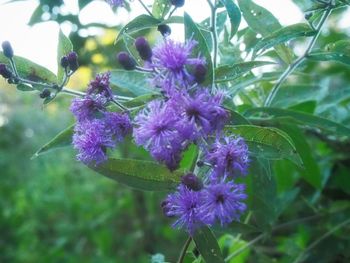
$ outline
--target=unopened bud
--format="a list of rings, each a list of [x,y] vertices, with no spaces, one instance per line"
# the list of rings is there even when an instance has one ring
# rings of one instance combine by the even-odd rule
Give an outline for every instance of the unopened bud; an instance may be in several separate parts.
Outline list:
[[[185,4],[185,0],[171,0],[171,4],[177,7],[181,7]]]
[[[189,189],[195,191],[200,191],[203,187],[203,183],[201,179],[192,173],[189,173],[181,177],[181,183],[187,187]]]
[[[164,24],[160,24],[157,29],[163,36],[167,36],[171,34],[171,29],[168,25]]]
[[[197,64],[199,65],[196,65],[194,72],[194,77],[196,82],[200,84],[201,83],[204,81],[206,76],[207,70],[206,66],[202,64]]]
[[[14,53],[11,45],[9,41],[4,41],[2,44],[2,46],[3,52],[6,57],[11,59],[13,57]]]
[[[69,65],[68,57],[67,56],[63,56],[60,61],[60,65],[64,68],[67,68]]]
[[[40,98],[44,99],[50,96],[51,94],[51,93],[49,89],[45,88],[45,90],[44,88],[40,94],[39,93]]]
[[[12,73],[7,67],[5,64],[0,64],[0,74],[3,78],[8,79],[10,79],[12,77]]]
[[[310,12],[306,13],[304,17],[305,17],[306,20],[308,20],[313,16],[313,12]]]
[[[117,55],[117,59],[120,64],[121,64],[124,69],[129,70],[134,70],[136,67],[136,61],[126,52],[121,52]]]
[[[68,62],[70,68],[73,72],[77,70],[79,66],[77,53],[73,51],[74,52],[70,52],[67,56]]]
[[[147,40],[143,37],[138,37],[135,41],[135,46],[140,56],[143,60],[150,60],[152,56],[152,50]]]

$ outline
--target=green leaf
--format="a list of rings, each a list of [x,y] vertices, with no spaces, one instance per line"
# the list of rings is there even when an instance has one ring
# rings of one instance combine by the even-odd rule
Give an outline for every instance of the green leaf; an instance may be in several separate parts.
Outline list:
[[[28,85],[24,84],[20,83],[22,84],[19,84],[16,86],[17,90],[22,91],[31,91],[35,90],[34,88]]]
[[[195,167],[198,154],[199,153],[198,146],[191,144],[185,152],[184,151],[183,157],[180,163],[180,167],[179,170],[186,171],[193,171],[194,167]]]
[[[220,233],[229,233],[233,235],[238,234],[249,234],[262,232],[259,229],[254,226],[248,224],[242,223],[235,221],[233,221],[224,228],[220,225],[215,225],[213,228],[214,231]]]
[[[29,60],[22,57],[16,56],[13,57],[13,58],[15,62],[17,69],[18,72],[21,77],[28,79],[32,81],[37,81],[49,83],[56,83],[57,79],[54,73],[47,69]],[[3,52],[0,52],[0,63],[2,63],[6,64],[10,69],[10,64],[8,60],[3,54]]]
[[[44,12],[43,9],[42,5],[38,5],[38,6],[34,11],[32,14],[30,19],[28,23],[29,26],[33,26],[33,25],[42,21],[42,19],[41,19]]]
[[[111,83],[119,88],[127,90],[134,94],[134,95],[139,96],[147,94],[154,92],[154,90],[153,90],[145,79],[147,78],[147,74],[135,71],[131,71],[119,69],[115,70],[111,70],[111,76],[110,81]]]
[[[273,32],[266,37],[260,40],[256,45],[254,49],[253,57],[255,57],[256,53],[261,50],[263,51],[267,49],[288,41],[298,37],[308,37],[312,36],[316,34],[316,31],[309,26],[308,24],[300,23],[296,24],[285,27]]]
[[[137,97],[131,100],[124,102],[123,105],[130,108],[133,107],[137,107],[142,106],[146,104],[150,101],[158,98],[160,96],[157,94],[146,94]]]
[[[228,15],[230,19],[231,27],[230,35],[230,39],[237,33],[241,20],[241,11],[233,1],[234,0],[221,0],[221,2],[225,5]]]
[[[348,40],[342,40],[335,43],[331,44],[327,46],[327,51],[325,52],[313,52],[309,54],[307,58],[312,60],[319,61],[333,61],[342,63],[348,65],[350,65],[350,41]]]
[[[109,160],[102,164],[98,166],[90,166],[91,169],[103,175],[119,182],[126,185],[137,189],[149,191],[162,191],[169,190],[173,189],[179,184],[182,173],[176,172],[170,172],[165,166],[149,161],[130,159],[118,159],[110,158]]]
[[[247,61],[249,62],[236,63],[238,64],[221,66],[215,69],[215,82],[218,83],[231,81],[241,76],[246,73],[251,71],[253,68],[274,64],[273,62],[263,61]]]
[[[263,37],[267,37],[272,32],[276,31],[282,28],[280,24],[276,18],[269,11],[262,7],[256,4],[251,0],[238,0],[239,6],[242,12],[244,17],[250,28],[252,28],[255,32],[260,33]],[[279,56],[289,65],[292,61],[292,57],[291,50],[283,45],[276,45],[275,49]]]
[[[69,52],[73,51],[73,46],[71,42],[68,37],[65,36],[61,30],[59,32],[58,42],[57,55],[57,63],[58,67],[57,78],[59,84],[61,84],[64,78],[64,70],[60,64],[61,58],[69,53]]]
[[[153,14],[155,18],[161,19],[164,18],[166,14],[170,11],[172,5],[171,4],[169,0],[155,0],[152,7],[152,14]]]
[[[207,64],[207,71],[206,78],[203,84],[204,85],[212,85],[213,81],[213,66],[211,57],[207,42],[206,41],[200,30],[189,15],[186,13],[184,14],[185,34],[185,39],[187,40],[192,39],[198,42],[194,50],[194,54],[196,55],[200,55],[205,57]]]
[[[262,113],[260,112],[266,113],[272,116],[279,117],[290,117],[297,123],[303,125],[320,128],[321,129],[327,131],[333,135],[348,137],[350,137],[350,128],[340,124],[324,118],[309,114],[301,112],[294,111],[281,109],[277,108],[268,108],[262,107],[258,108],[250,109],[245,112],[245,116],[250,116],[256,113]]]
[[[284,132],[278,129],[270,127],[263,127],[252,125],[239,125],[235,126],[225,126],[225,133],[230,134],[238,135],[244,138],[248,146],[250,152],[255,156],[260,157],[266,159],[288,159],[292,161],[299,166],[303,166],[300,157],[297,152],[293,142],[291,138]]]
[[[79,9],[81,10],[92,1],[90,0],[78,0]]]
[[[120,39],[121,37],[124,33],[130,34],[134,32],[141,31],[139,30],[150,28],[157,26],[161,23],[161,20],[155,18],[151,16],[143,14],[135,18],[128,23],[122,28],[117,37],[115,41],[116,44]]]
[[[72,138],[74,130],[74,125],[71,125],[62,131],[58,134],[50,141],[41,147],[32,157],[32,159],[33,159],[43,154],[56,149],[68,146],[70,146],[72,142]]]
[[[208,227],[201,227],[195,231],[193,238],[194,241],[198,250],[206,263],[224,263],[224,260],[219,246],[216,238],[212,232]]]

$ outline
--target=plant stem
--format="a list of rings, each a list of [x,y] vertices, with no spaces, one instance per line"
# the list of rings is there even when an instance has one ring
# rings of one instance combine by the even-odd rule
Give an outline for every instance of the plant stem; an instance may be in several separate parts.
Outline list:
[[[178,260],[177,263],[183,263],[183,261],[185,257],[187,250],[192,240],[193,239],[189,236],[184,245],[182,249]]]
[[[322,241],[341,228],[345,226],[350,223],[350,219],[348,219],[337,225],[327,232],[320,237],[312,243],[297,257],[293,263],[297,263],[301,261],[306,253],[315,247]]]
[[[75,96],[82,97],[86,95],[84,92],[80,92],[80,91],[73,90],[63,87],[61,91],[61,92],[71,95]]]
[[[321,32],[324,25],[332,11],[333,6],[332,1],[333,0],[330,0],[330,1],[326,10],[323,14],[319,23],[317,27],[316,28],[316,33],[314,37],[312,38],[305,51],[304,54],[297,59],[291,64],[288,67],[280,77],[275,85],[267,97],[264,103],[264,107],[268,107],[270,105],[280,88],[283,83],[292,72],[305,60],[312,50]]]
[[[153,14],[152,13],[148,8],[143,2],[142,0],[138,0],[139,2],[143,7],[149,15],[153,17]]]
[[[211,2],[211,0],[207,0],[209,6],[211,10],[211,11],[210,30],[213,38],[213,65],[215,69],[217,65],[218,49],[218,37],[216,29],[216,13],[217,9],[215,1],[217,0],[214,0],[214,3]]]

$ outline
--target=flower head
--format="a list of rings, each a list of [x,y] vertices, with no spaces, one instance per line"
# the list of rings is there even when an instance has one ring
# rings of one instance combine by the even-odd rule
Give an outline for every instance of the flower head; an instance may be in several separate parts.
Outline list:
[[[106,98],[110,98],[113,97],[112,91],[110,87],[110,81],[109,83],[110,77],[110,73],[108,72],[106,73],[98,74],[95,79],[91,81],[87,89],[87,94],[90,95],[100,94],[106,97]]]
[[[131,121],[128,115],[129,114],[124,113],[110,112],[106,112],[105,115],[104,119],[106,130],[106,132],[109,132],[112,137],[117,141],[121,141],[128,134],[132,131],[132,126]]]
[[[241,184],[236,184],[232,181],[226,182],[222,181],[220,182],[208,185],[204,192],[204,196],[203,198],[204,202],[201,208],[202,210],[201,215],[204,223],[211,225],[214,224],[217,219],[221,225],[228,224],[234,220],[238,220],[240,216],[246,209],[246,205],[242,201],[247,197],[245,193],[245,185]]]
[[[206,159],[213,165],[213,176],[214,178],[231,176],[232,177],[236,176],[240,174],[245,175],[247,172],[249,160],[248,157],[248,148],[243,138],[239,137],[229,136],[221,140],[217,139],[212,148],[208,151],[206,155]]]
[[[201,214],[200,215],[201,206],[203,202],[203,191],[193,191],[181,184],[175,193],[169,194],[166,200],[163,204],[163,209],[168,217],[177,217],[177,219],[172,226],[178,228],[183,228],[191,235],[193,235],[196,228],[202,225]]]
[[[115,142],[112,138],[109,133],[106,133],[105,123],[103,119],[95,119],[90,121],[86,121],[82,123],[77,123],[73,137],[73,145],[76,150],[78,150],[77,159],[85,164],[89,164],[98,165],[103,162],[107,160],[106,152],[107,148],[115,148]]]
[[[77,98],[73,99],[71,105],[70,109],[71,111],[79,122],[92,119],[96,117],[96,115],[101,114],[106,110],[105,106],[107,101],[105,97],[101,95],[88,95],[83,98]]]
[[[105,1],[113,7],[117,7],[125,5],[124,4],[124,0],[107,0]]]

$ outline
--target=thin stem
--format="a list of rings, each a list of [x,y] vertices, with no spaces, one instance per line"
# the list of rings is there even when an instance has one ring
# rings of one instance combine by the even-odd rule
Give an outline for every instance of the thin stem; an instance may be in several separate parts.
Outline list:
[[[189,236],[185,243],[182,249],[178,260],[177,263],[183,263],[183,261],[185,257],[187,250],[192,240],[191,236],[190,238]]]
[[[332,1],[332,0],[328,3],[328,7],[325,12],[324,12],[318,25],[316,28],[316,33],[311,40],[307,47],[307,48],[302,56],[301,56],[291,64],[289,66],[280,77],[275,85],[269,94],[264,103],[264,107],[268,107],[271,103],[276,95],[279,89],[283,83],[292,72],[305,60],[312,50],[321,32],[324,25],[332,11],[333,6]]]
[[[217,65],[218,49],[218,37],[216,29],[216,13],[217,9],[215,1],[217,0],[214,0],[214,3],[211,2],[211,0],[207,0],[209,6],[211,10],[211,11],[210,30],[213,38],[213,65],[215,69]]]
[[[175,5],[174,7],[169,14],[168,19],[170,18],[177,9],[177,8]]]
[[[19,75],[14,61],[13,58],[10,58],[9,60],[12,68],[15,74],[15,76],[19,78]]]
[[[338,230],[343,227],[350,223],[350,219],[348,219],[337,225],[327,232],[320,237],[312,243],[297,257],[293,263],[297,263],[301,261],[306,253],[307,252],[311,250],[318,245],[318,244]]]
[[[111,101],[118,106],[121,110],[126,111],[130,110],[129,109],[115,99],[113,98],[112,97]]]
[[[61,91],[63,93],[64,93],[75,96],[80,97],[82,97],[86,95],[84,92],[76,91],[77,90],[72,90],[68,88],[63,87]]]
[[[153,17],[153,14],[152,13],[148,8],[143,2],[142,0],[138,0],[143,7],[149,15]]]

